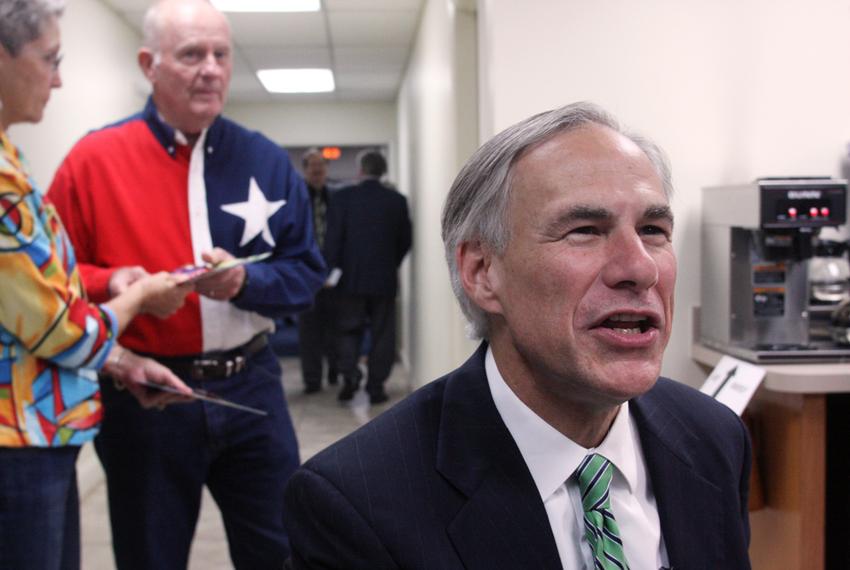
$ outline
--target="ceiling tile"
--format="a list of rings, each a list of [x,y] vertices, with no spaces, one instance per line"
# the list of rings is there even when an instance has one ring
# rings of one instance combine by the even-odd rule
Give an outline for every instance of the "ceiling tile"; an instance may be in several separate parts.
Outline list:
[[[258,79],[254,73],[246,73],[242,74],[234,74],[231,80],[230,89],[231,99],[235,92],[243,92],[251,90],[259,90],[265,93],[265,91],[262,87]]]
[[[367,89],[371,88],[378,89],[397,89],[399,82],[399,74],[390,72],[388,73],[374,72],[372,73],[338,73],[335,78],[338,89],[341,90],[352,88],[359,89]]]
[[[234,70],[238,69],[243,68],[251,69],[250,62],[245,56],[242,50],[237,47],[233,50],[232,55],[232,59]]]
[[[245,58],[253,69],[279,68],[331,68],[331,56],[326,46],[314,47],[294,47],[288,48],[272,46],[265,47],[245,47],[240,50]]]
[[[328,16],[332,43],[336,49],[357,46],[385,47],[390,46],[410,46],[415,33],[418,15],[416,11],[401,11],[360,12],[350,11],[329,12]]]
[[[320,46],[327,45],[327,37],[324,17],[320,11],[315,13],[297,13],[293,14],[281,13],[234,13],[228,14],[234,39],[240,46],[300,46],[305,45]]]
[[[408,55],[408,46],[376,47],[356,47],[352,46],[336,49],[334,55],[334,61],[337,69],[341,71],[372,70],[376,68],[394,70],[400,73],[403,69],[406,63]]]

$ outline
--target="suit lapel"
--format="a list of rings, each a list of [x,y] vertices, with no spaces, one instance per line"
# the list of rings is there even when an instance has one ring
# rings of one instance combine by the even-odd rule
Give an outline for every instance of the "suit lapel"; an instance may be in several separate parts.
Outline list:
[[[437,453],[437,470],[467,498],[446,530],[465,567],[470,570],[506,567],[561,569],[560,560],[545,509],[522,456],[495,408],[484,372],[485,344],[446,382]],[[720,490],[696,472],[692,458],[703,450],[699,440],[678,417],[679,410],[663,401],[666,380],[660,380],[654,389],[631,403],[658,509],[663,538],[671,565],[678,570],[707,570],[723,567],[721,538],[724,534]]]
[[[561,569],[560,560],[544,506],[521,454],[500,417],[491,396],[484,371],[485,343],[446,384],[438,445],[437,470],[468,499],[448,526],[448,534],[466,568],[471,570],[504,567],[547,569]]]
[[[710,569],[722,567],[722,559],[717,558],[723,549],[719,538],[724,535],[720,490],[695,472],[691,457],[700,453],[702,446],[698,439],[677,416],[676,411],[665,405],[658,396],[667,380],[659,380],[658,384],[648,393],[632,401],[631,406],[637,424],[644,455],[657,504],[663,538],[671,565],[676,569]]]

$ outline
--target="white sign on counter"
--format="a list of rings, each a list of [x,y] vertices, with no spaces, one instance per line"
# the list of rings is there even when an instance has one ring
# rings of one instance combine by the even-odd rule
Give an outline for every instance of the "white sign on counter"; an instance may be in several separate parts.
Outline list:
[[[725,355],[720,360],[699,390],[729,407],[740,416],[765,376],[765,369],[750,363]]]

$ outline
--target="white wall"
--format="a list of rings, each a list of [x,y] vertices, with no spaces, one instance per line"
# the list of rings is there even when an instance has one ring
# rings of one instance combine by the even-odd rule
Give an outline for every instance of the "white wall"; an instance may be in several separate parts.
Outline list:
[[[424,7],[416,42],[398,100],[401,184],[410,189],[414,227],[414,238],[410,292],[411,302],[412,381],[414,385],[422,385],[452,369],[469,355],[474,345],[464,337],[464,322],[450,287],[440,234],[440,217],[443,201],[460,166],[477,146],[476,64],[475,51],[475,12],[446,0],[429,0]]]
[[[395,105],[391,102],[335,103],[296,103],[283,101],[276,103],[228,103],[225,109],[225,115],[249,128],[259,130],[278,144],[296,146],[307,146],[315,144],[388,144],[395,147],[396,133]]]
[[[42,189],[46,191],[56,169],[73,144],[88,131],[117,120],[137,111],[142,107],[146,96],[144,79],[136,64],[136,54],[140,41],[138,34],[113,12],[96,0],[75,0],[68,3],[60,23],[63,59],[61,67],[62,88],[53,91],[41,123],[14,125],[9,129],[11,139],[23,152],[30,163],[33,175]]]
[[[744,182],[766,175],[839,175],[839,160],[850,134],[850,3],[837,0],[723,0],[716,2],[660,0],[599,0],[595,2],[536,0],[479,0],[481,79],[482,134],[486,137],[535,112],[579,100],[593,100],[618,116],[624,123],[656,140],[670,154],[677,191],[674,201],[676,228],[674,239],[679,261],[675,327],[665,360],[664,373],[694,385],[704,380],[704,374],[690,360],[691,327],[690,310],[700,299],[699,229],[702,186]]]

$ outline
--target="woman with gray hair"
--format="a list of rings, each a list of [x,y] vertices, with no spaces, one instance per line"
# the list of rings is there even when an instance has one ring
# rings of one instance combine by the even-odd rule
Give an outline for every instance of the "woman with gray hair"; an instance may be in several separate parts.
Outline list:
[[[111,375],[148,407],[185,400],[190,391],[172,372],[154,361],[131,353],[116,343],[121,330],[140,312],[164,317],[176,310],[193,287],[180,278],[164,272],[138,279],[105,304],[95,305],[87,301],[71,245],[52,204],[44,197],[29,174],[24,158],[6,135],[10,124],[40,121],[52,89],[61,87],[59,17],[64,6],[58,0],[0,0],[0,569],[74,569],[80,566],[78,502],[75,463],[81,445],[95,437],[102,415],[97,373],[101,371]],[[150,383],[170,385],[185,396],[147,390]]]

